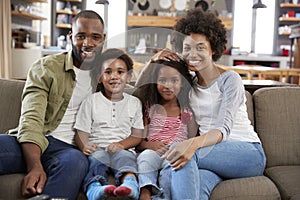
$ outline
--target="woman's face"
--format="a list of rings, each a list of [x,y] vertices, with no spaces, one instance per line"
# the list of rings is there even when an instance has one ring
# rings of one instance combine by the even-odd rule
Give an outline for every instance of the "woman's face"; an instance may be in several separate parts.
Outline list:
[[[183,49],[182,54],[183,58],[187,61],[190,67],[189,69],[192,71],[200,71],[210,66],[213,62],[212,57],[213,53],[209,42],[206,37],[202,34],[197,34],[193,33],[185,37],[185,38],[183,42]]]

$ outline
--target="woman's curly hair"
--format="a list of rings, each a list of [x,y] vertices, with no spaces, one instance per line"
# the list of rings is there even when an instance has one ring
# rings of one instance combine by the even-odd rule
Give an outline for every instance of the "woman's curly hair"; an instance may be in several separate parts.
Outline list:
[[[179,19],[174,26],[173,38],[172,39],[172,44],[176,51],[177,52],[182,52],[183,48],[183,41],[186,36],[192,33],[205,35],[209,42],[211,46],[211,48],[214,53],[212,57],[213,60],[216,61],[221,57],[225,49],[226,49],[227,39],[225,26],[223,25],[221,20],[218,18],[216,14],[210,11],[204,11],[200,8],[196,8],[188,11],[185,17]]]

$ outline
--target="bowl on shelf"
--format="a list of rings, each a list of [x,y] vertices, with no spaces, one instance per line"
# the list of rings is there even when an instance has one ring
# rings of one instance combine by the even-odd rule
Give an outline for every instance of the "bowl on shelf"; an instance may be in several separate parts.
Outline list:
[[[23,43],[24,48],[30,49],[31,48],[36,47],[36,43],[34,42],[27,42]]]

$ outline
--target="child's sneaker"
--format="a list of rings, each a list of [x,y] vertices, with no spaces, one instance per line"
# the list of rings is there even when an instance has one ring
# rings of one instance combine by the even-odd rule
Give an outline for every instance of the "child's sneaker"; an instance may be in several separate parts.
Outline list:
[[[106,185],[102,186],[100,182],[94,182],[89,185],[86,193],[88,200],[103,200],[107,198],[109,196],[114,196],[114,190],[117,188],[113,185]]]
[[[129,198],[134,200],[138,200],[139,196],[139,186],[137,182],[136,178],[135,178],[131,176],[127,176],[126,178],[125,176],[123,183],[118,187],[114,190],[114,195],[117,196],[124,196],[129,197]]]

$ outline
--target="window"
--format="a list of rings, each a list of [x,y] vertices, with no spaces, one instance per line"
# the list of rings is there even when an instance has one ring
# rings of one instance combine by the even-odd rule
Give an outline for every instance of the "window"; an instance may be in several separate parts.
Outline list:
[[[263,2],[268,8],[261,8],[254,10],[252,9],[253,3],[257,3],[257,0],[235,0],[234,7],[234,17],[233,40],[233,47],[239,47],[241,51],[251,52],[251,46],[252,42],[254,42],[254,53],[259,54],[272,54],[273,52],[274,25],[275,9],[275,5],[276,1],[272,0],[263,0]],[[251,42],[252,32],[252,18],[255,11],[256,11],[256,23],[254,23],[255,27],[255,41],[252,41]]]

